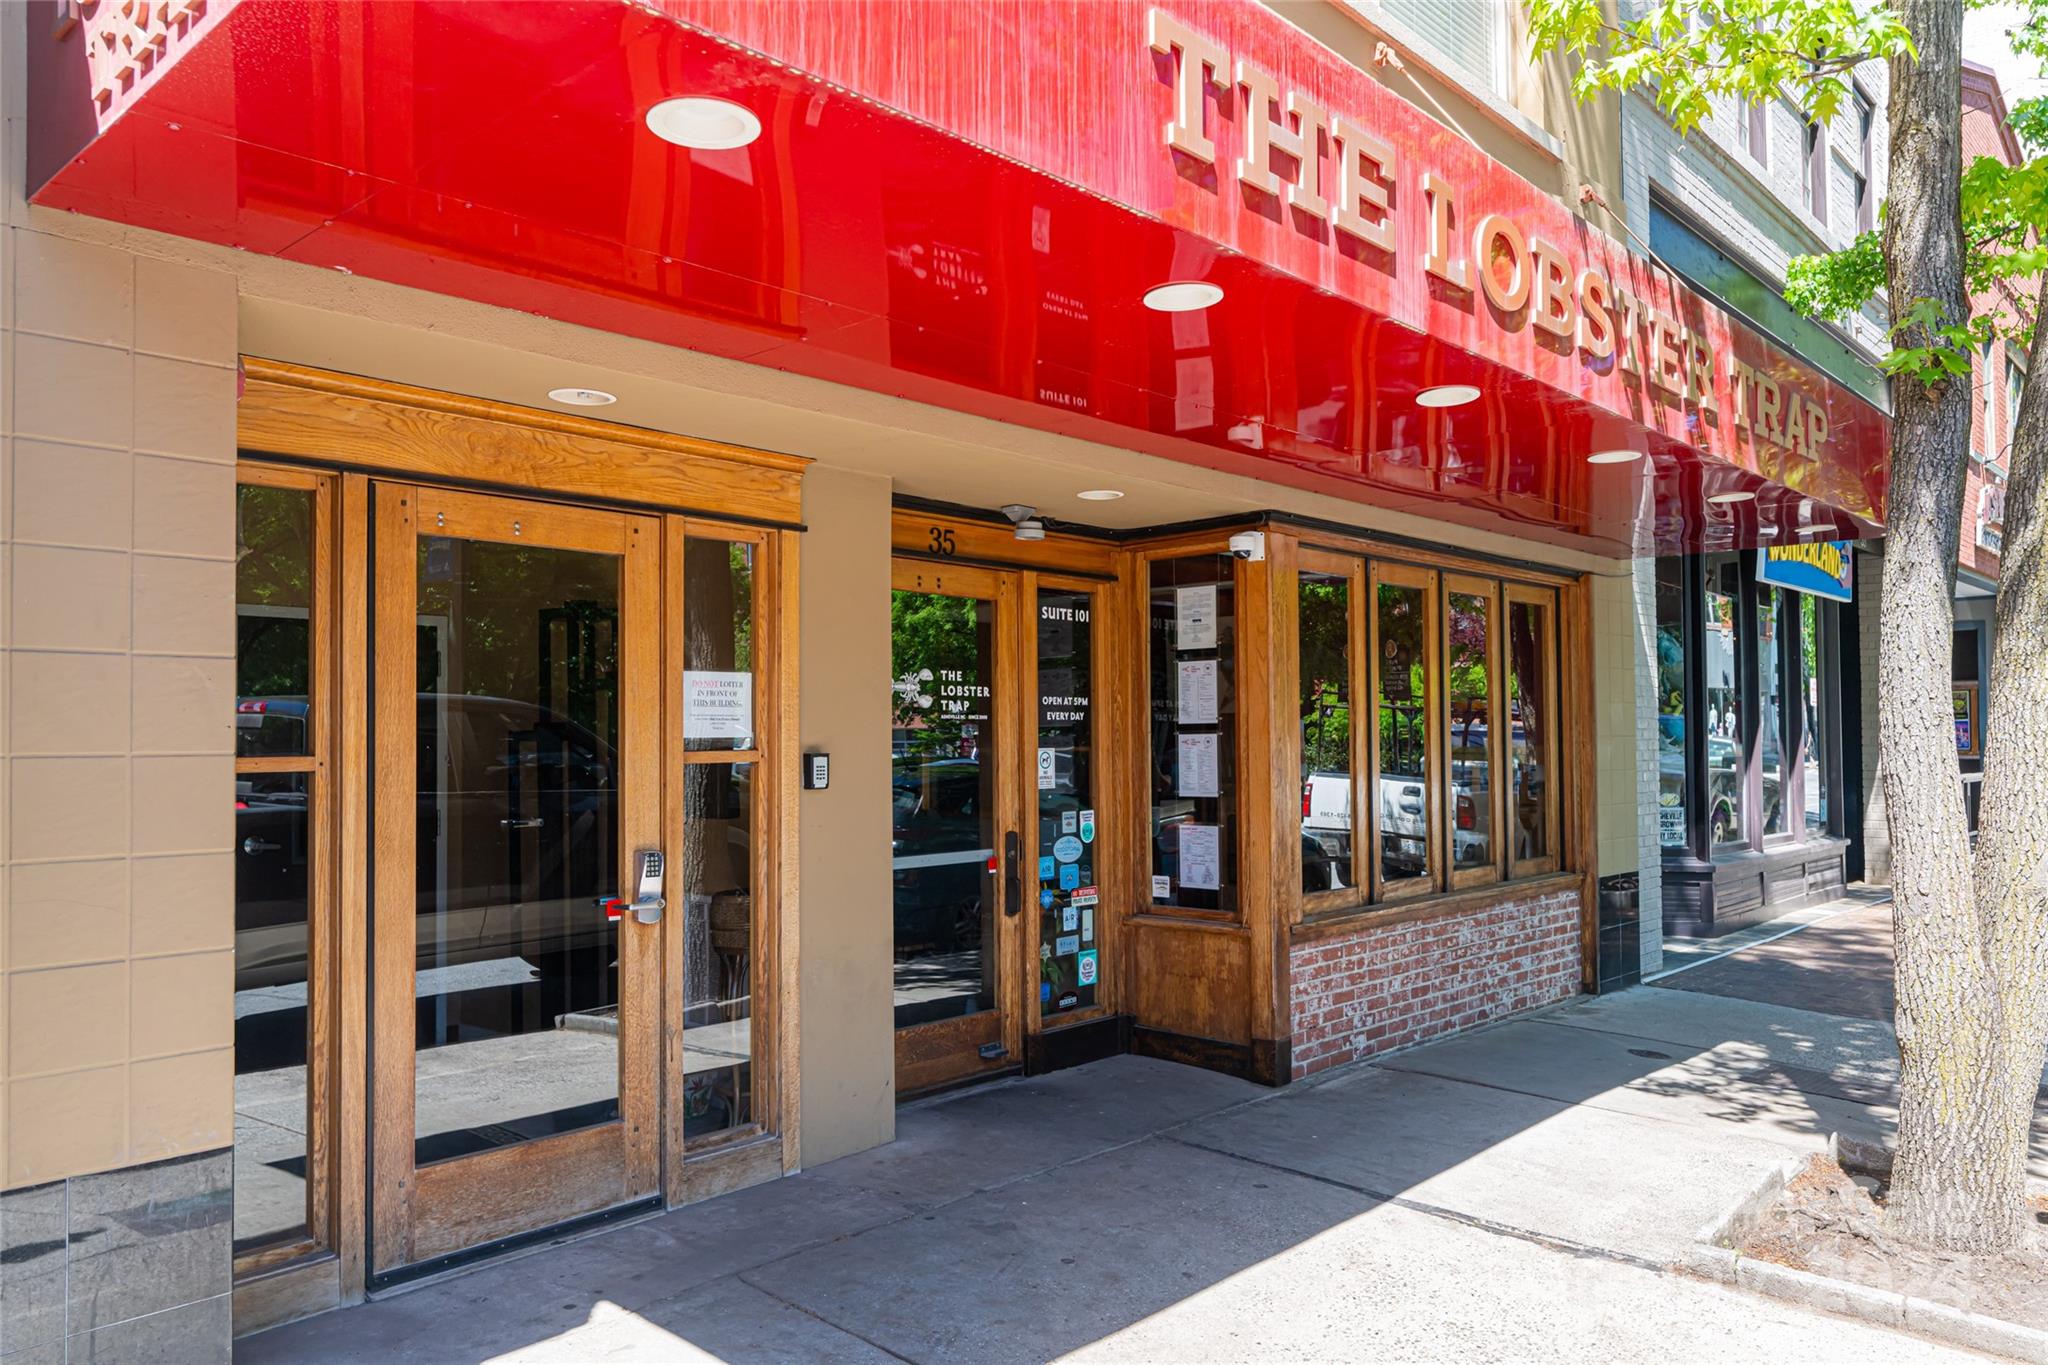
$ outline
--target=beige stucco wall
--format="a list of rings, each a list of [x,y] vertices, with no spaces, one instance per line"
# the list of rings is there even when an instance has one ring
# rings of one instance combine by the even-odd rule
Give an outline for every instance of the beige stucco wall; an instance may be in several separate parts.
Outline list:
[[[0,665],[0,1022],[0,1183],[9,1188],[227,1145],[232,1140],[233,438],[235,287],[234,277],[33,230],[11,194],[0,241]],[[18,138],[10,135],[7,183],[17,195]]]
[[[890,797],[889,480],[816,466],[805,482],[799,666],[803,682],[798,729],[804,751],[831,754],[831,787],[799,793],[802,903],[800,921],[801,1162],[808,1167],[892,1139],[894,1130],[894,1083]]]

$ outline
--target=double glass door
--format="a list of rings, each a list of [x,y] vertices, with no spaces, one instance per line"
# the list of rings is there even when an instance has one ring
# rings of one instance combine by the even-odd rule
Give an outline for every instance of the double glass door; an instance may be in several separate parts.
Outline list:
[[[402,485],[375,486],[373,896],[372,1270],[382,1272],[657,1193],[660,1184],[659,1051],[660,905],[635,899],[646,853],[660,850],[660,523],[655,518]]]
[[[1029,573],[898,561],[892,589],[892,860],[897,1093],[905,1096],[1022,1064],[1028,1035],[1108,1012],[1102,960],[1109,931],[1102,852],[1109,822],[1096,809],[1106,786],[1096,771],[1095,587]]]

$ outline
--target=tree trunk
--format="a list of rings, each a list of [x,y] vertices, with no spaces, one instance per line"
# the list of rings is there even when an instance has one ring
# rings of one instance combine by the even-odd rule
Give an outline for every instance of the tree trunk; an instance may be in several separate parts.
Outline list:
[[[1995,1102],[2000,1121],[1989,1160],[2016,1189],[2006,1198],[2011,1240],[2018,1241],[2029,1221],[2021,1204],[2032,1126],[2048,1037],[2048,593],[2048,562],[2043,559],[2048,517],[2048,383],[2025,391],[2013,427],[1994,649],[1986,705],[1986,757],[1976,864],[1976,902],[1988,932],[1986,958],[1999,992],[2006,1067]],[[2029,351],[2030,373],[2047,374],[2048,348],[2048,327],[2037,322]],[[2048,309],[2048,276],[2043,276],[2035,316]]]
[[[2018,1236],[2024,1170],[2011,1159],[2006,1079],[2011,1066],[1996,980],[1987,961],[1985,923],[1975,894],[1951,714],[1953,597],[1970,425],[1971,384],[1959,378],[1931,386],[1904,375],[1893,382],[1893,426],[1878,654],[1879,759],[1892,846],[1897,987],[1897,1030],[1901,1059],[1899,1139],[1888,1216],[1899,1233],[1949,1249],[1979,1251],[2009,1247]],[[1962,271],[1960,53],[1963,6],[1952,0],[1894,0],[1918,52],[1891,62],[1889,192],[1883,243],[1893,315],[1931,299],[1957,324],[1969,316]],[[1898,344],[1925,347],[1935,339],[1908,333]]]

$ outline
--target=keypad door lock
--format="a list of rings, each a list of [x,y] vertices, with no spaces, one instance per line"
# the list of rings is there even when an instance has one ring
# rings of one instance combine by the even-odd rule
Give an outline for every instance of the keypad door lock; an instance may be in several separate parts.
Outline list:
[[[643,924],[654,924],[660,922],[666,904],[663,892],[665,873],[665,856],[659,848],[639,851],[636,859],[637,881],[634,899],[628,907],[637,921]]]

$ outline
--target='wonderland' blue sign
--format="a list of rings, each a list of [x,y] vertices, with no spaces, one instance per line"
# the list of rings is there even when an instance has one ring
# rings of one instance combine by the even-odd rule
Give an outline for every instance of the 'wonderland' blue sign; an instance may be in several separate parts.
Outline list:
[[[1827,541],[1763,547],[1759,552],[1758,581],[1841,602],[1852,601],[1853,580],[1852,543],[1845,541]]]

